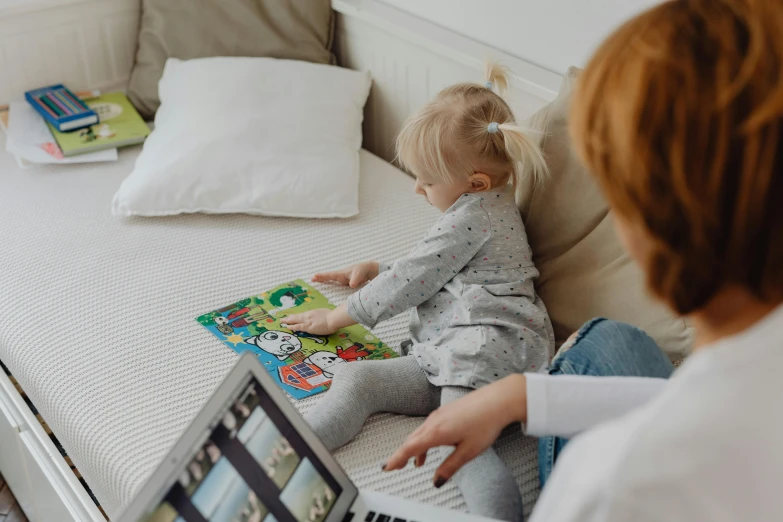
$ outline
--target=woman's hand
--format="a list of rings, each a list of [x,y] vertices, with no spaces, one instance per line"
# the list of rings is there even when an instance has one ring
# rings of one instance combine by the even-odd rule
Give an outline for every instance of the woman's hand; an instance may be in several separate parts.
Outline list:
[[[330,272],[318,273],[313,276],[312,281],[317,282],[334,282],[354,288],[356,288],[378,276],[379,270],[379,263],[375,261],[368,261],[366,262],[358,263],[345,268]]]
[[[454,452],[447,457],[435,473],[434,481],[435,487],[440,487],[448,480],[465,464],[490,447],[506,426],[514,422],[526,422],[526,379],[524,374],[515,374],[470,393],[461,399],[443,406],[431,414],[419,428],[413,432],[398,450],[388,460],[382,469],[387,471],[401,469],[406,465],[410,458],[414,458],[417,466],[424,465],[427,449],[440,446],[455,446]]]
[[[341,328],[355,324],[355,322],[348,314],[344,304],[332,310],[326,308],[316,309],[301,313],[288,316],[281,320],[281,326],[285,327],[295,332],[304,332],[319,335],[331,335]]]

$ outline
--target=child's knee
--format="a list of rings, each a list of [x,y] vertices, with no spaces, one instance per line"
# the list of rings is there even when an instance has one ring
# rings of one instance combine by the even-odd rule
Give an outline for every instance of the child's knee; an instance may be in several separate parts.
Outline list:
[[[358,387],[361,388],[372,385],[373,378],[372,374],[374,374],[372,365],[364,363],[351,363],[340,365],[336,368],[332,380],[332,387],[339,386],[348,386],[352,388]]]

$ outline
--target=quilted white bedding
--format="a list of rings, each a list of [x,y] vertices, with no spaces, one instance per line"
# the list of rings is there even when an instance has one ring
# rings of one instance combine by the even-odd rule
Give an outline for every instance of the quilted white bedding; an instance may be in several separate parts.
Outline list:
[[[236,355],[195,322],[195,316],[297,277],[308,277],[312,272],[370,258],[392,260],[407,252],[438,216],[413,193],[411,178],[368,152],[361,152],[360,216],[342,221],[195,215],[164,218],[116,219],[110,213],[111,198],[132,165],[139,150],[124,151],[116,164],[62,167],[55,170],[18,170],[9,154],[0,154],[0,359],[8,366],[56,434],[110,516],[119,514],[236,360]],[[431,486],[434,461],[420,469],[388,474],[380,472],[380,463],[421,420],[385,414],[373,417],[359,437],[336,455],[358,486],[457,509],[465,508],[461,496],[451,484],[438,491]],[[497,447],[518,478],[528,512],[538,492],[535,442],[516,433],[502,438]],[[407,332],[407,313],[376,328],[375,333],[396,349]],[[335,303],[348,295],[340,288],[317,286]],[[302,412],[317,405],[318,397],[296,403]]]

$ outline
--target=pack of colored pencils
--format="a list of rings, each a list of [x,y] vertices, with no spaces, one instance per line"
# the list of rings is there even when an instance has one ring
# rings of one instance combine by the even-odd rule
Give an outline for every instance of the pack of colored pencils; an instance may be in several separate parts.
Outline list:
[[[97,124],[99,120],[97,113],[93,111],[71,91],[62,85],[55,85],[26,92],[25,96],[28,102],[56,129],[61,132],[71,131]]]

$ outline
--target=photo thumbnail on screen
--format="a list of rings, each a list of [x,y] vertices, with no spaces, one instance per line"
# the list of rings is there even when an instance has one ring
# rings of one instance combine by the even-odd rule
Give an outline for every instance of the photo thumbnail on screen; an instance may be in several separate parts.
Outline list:
[[[335,493],[308,459],[304,458],[282,492],[280,499],[297,521],[302,522],[321,522],[325,520],[336,499]]]
[[[230,438],[235,438],[238,432],[249,418],[252,412],[257,408],[260,403],[260,398],[257,390],[255,381],[252,381],[239,396],[224,415],[222,423],[225,428],[229,431]]]
[[[229,461],[225,457],[221,457],[191,497],[191,502],[209,522],[259,522],[268,514],[268,510],[251,489]]]
[[[289,442],[281,433],[261,407],[256,407],[237,434],[237,438],[246,448],[264,470],[269,478],[281,489],[285,486],[299,464],[301,459]]]

